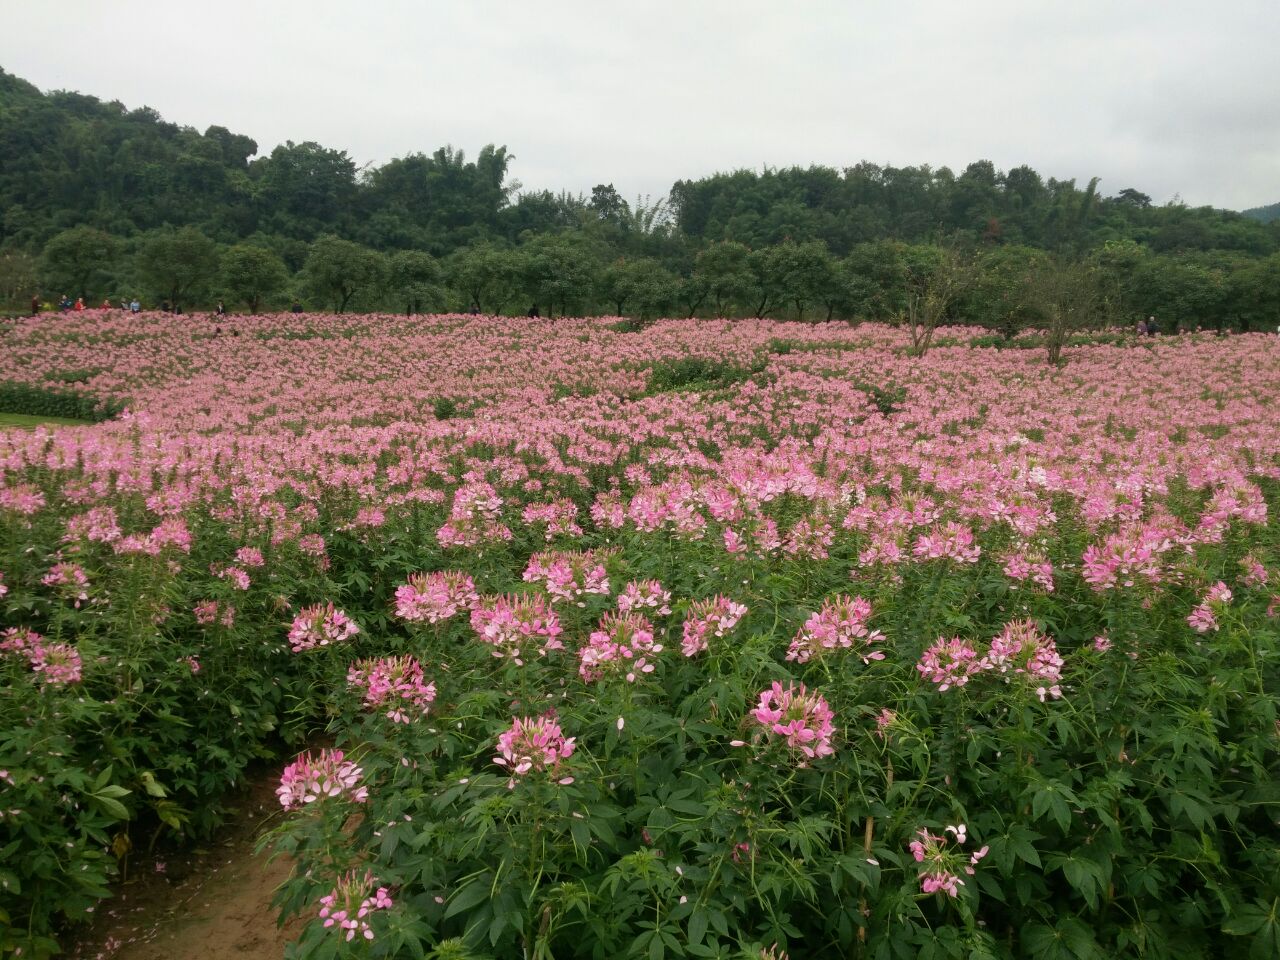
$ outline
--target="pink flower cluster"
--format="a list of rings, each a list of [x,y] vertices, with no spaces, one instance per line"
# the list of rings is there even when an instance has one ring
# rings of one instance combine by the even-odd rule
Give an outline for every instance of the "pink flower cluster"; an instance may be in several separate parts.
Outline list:
[[[1200,603],[1195,607],[1187,618],[1188,624],[1198,633],[1216,632],[1219,628],[1217,614],[1231,603],[1234,594],[1223,581],[1218,581],[1208,591]]]
[[[711,598],[690,603],[683,627],[682,652],[685,657],[693,657],[709,648],[709,638],[723,639],[749,611],[747,607],[722,595]]]
[[[918,875],[922,892],[927,894],[941,892],[952,898],[959,896],[959,887],[965,885],[959,874],[974,875],[976,866],[988,853],[989,847],[985,845],[966,857],[958,848],[966,842],[966,828],[963,823],[956,826],[946,826],[943,835],[933,835],[923,828],[917,831],[917,838],[909,843],[909,848],[915,860],[920,866]],[[951,833],[951,841],[945,836]]]
[[[1058,653],[1054,641],[1040,632],[1031,620],[1008,622],[1000,635],[994,638],[981,662],[981,669],[1005,675],[1007,680],[1011,677],[1025,678],[1032,683],[1038,699],[1043,702],[1048,698],[1059,699],[1062,695],[1060,684],[1063,659]]]
[[[656,667],[647,658],[663,651],[663,645],[654,642],[653,625],[639,614],[618,615],[607,613],[602,617],[596,630],[591,633],[588,642],[578,651],[580,675],[585,682],[596,682],[610,675],[623,675],[627,682],[634,682],[638,675],[652,673]]]
[[[671,595],[658,580],[652,580],[634,581],[627,583],[617,598],[618,610],[624,614],[641,610],[651,611],[652,616],[662,617],[671,615]]]
[[[863,663],[868,664],[873,660],[884,660],[884,652],[872,648],[872,644],[884,640],[881,632],[870,630],[866,624],[872,613],[871,604],[861,597],[839,595],[824,602],[820,610],[810,616],[791,642],[786,657],[787,661],[806,663],[812,658],[833,650],[857,648]]]
[[[309,752],[303,753],[284,769],[280,784],[276,793],[284,810],[295,810],[319,801],[334,798],[362,804],[368,799],[367,788],[359,782],[364,770],[355,763],[346,759],[343,751],[324,749],[314,756]]]
[[[549,650],[563,650],[563,644],[558,638],[563,631],[556,613],[542,595],[502,595],[481,598],[471,613],[471,626],[480,639],[493,647],[493,657],[510,658],[519,667],[536,652],[536,656],[546,656]]]
[[[940,692],[967,684],[970,677],[982,668],[978,652],[972,645],[958,637],[948,639],[941,638],[924,652],[916,667],[919,673],[931,683],[937,684]]]
[[[821,695],[807,691],[804,685],[789,684],[785,689],[777,680],[769,688],[761,692],[757,706],[752,712],[753,719],[771,735],[783,738],[789,748],[802,754],[806,761],[833,755],[834,749],[831,741],[835,732],[833,711]]]
[[[40,581],[47,586],[54,587],[61,595],[74,602],[74,606],[78,608],[81,603],[88,600],[88,576],[80,565],[66,563],[55,563]]]
[[[1064,662],[1053,640],[1041,633],[1031,620],[1009,622],[991,642],[983,655],[969,642],[958,637],[949,639],[941,638],[924,652],[915,668],[924,678],[937,685],[940,692],[966,685],[973,676],[985,672],[1002,675],[1007,682],[1014,678],[1026,680],[1041,702],[1061,698],[1061,673]]]
[[[470,609],[479,599],[472,578],[464,572],[445,571],[426,574],[420,573],[409,575],[407,584],[397,587],[395,594],[395,612],[398,617],[409,622],[435,624],[450,619],[462,611]]]
[[[345,642],[359,633],[359,628],[343,611],[336,608],[332,602],[304,607],[292,623],[288,637],[292,651],[296,653]]]
[[[982,549],[976,545],[972,529],[960,523],[951,522],[943,526],[935,528],[928,533],[919,535],[913,547],[913,554],[920,560],[945,559],[964,564],[977,563]]]
[[[554,714],[548,713],[536,718],[522,717],[513,718],[512,726],[498,737],[498,755],[494,757],[494,763],[505,768],[511,776],[508,786],[514,786],[516,779],[532,773],[545,773],[553,775],[562,762],[572,756],[575,750],[575,738],[565,738]],[[566,785],[572,782],[573,777],[560,777],[558,783]]]
[[[329,929],[334,928],[344,935],[345,941],[350,942],[358,936],[365,940],[373,940],[375,935],[369,921],[371,915],[378,911],[390,909],[394,905],[387,887],[378,885],[377,879],[367,869],[362,875],[353,869],[343,876],[332,891],[320,899],[319,917],[323,920],[323,927]]]
[[[235,607],[228,603],[221,603],[215,600],[208,600],[197,603],[193,608],[193,615],[198,625],[206,626],[218,623],[229,629],[234,626],[235,618]]]
[[[551,551],[533,554],[523,574],[523,581],[540,585],[551,598],[553,603],[571,602],[580,607],[585,606],[584,597],[588,595],[609,595],[610,587],[601,551],[588,550],[576,552]]]
[[[485,543],[506,541],[512,538],[511,530],[501,522],[501,511],[504,500],[488,482],[475,481],[463,485],[455,492],[449,519],[437,532],[437,538],[441,545],[447,547],[473,547]]]
[[[436,698],[435,682],[425,682],[421,665],[414,657],[405,655],[385,658],[372,658],[359,661],[350,667],[347,679],[349,685],[363,691],[363,701],[366,708],[385,709],[385,715],[395,723],[406,724],[427,715],[430,705]]]
[[[581,536],[583,531],[576,521],[578,513],[578,507],[572,500],[562,499],[547,503],[536,503],[527,505],[522,512],[522,521],[528,525],[545,524],[544,538],[549,544],[558,536],[573,538]]]
[[[0,633],[0,653],[11,653],[25,657],[32,671],[39,676],[43,685],[63,686],[79,682],[82,678],[82,660],[77,649],[68,643],[50,643],[34,631],[23,627],[13,627]]]

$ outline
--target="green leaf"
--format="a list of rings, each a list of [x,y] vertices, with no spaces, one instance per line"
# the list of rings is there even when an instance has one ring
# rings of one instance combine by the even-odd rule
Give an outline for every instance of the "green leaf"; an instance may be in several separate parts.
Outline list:
[[[688,925],[688,939],[691,944],[701,944],[707,932],[709,921],[708,914],[704,908],[696,908],[691,916]]]
[[[490,898],[492,883],[490,875],[486,873],[477,878],[458,890],[450,900],[444,915],[446,919],[468,910]]]

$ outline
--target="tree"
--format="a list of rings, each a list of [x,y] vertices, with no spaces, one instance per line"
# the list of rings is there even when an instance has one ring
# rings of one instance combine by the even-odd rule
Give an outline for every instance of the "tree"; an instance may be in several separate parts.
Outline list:
[[[1230,300],[1242,330],[1275,331],[1280,327],[1280,253],[1266,259],[1253,262],[1231,274],[1229,282]]]
[[[750,265],[750,252],[744,244],[729,241],[712,244],[696,255],[692,277],[705,286],[704,296],[711,301],[717,317],[725,317],[733,304],[743,302],[751,290],[754,280]]]
[[[333,304],[337,313],[342,313],[357,294],[380,290],[386,278],[387,267],[384,255],[352,242],[329,235],[318,238],[312,245],[303,270],[304,286],[319,300]]]
[[[115,270],[120,251],[120,241],[103,231],[89,227],[76,227],[64,231],[53,237],[45,247],[41,261],[41,277],[46,287],[59,289],[64,292],[72,291],[87,302],[91,300],[90,292],[101,292],[100,286]]]
[[[23,301],[32,296],[38,294],[38,264],[35,258],[21,250],[6,250],[0,253],[0,303],[19,306],[25,309],[28,305]]]
[[[167,298],[175,308],[198,291],[216,276],[219,266],[219,256],[216,244],[193,226],[176,229],[161,229],[149,232],[143,239],[135,259],[136,272],[157,296]]]
[[[513,297],[520,282],[523,268],[523,258],[519,252],[487,243],[482,243],[458,250],[447,261],[445,274],[449,285],[464,296],[469,306],[480,312],[499,313],[508,301]]]
[[[965,320],[996,331],[1007,339],[1016,335],[1021,328],[1034,320],[1035,313],[1028,301],[1027,292],[1030,279],[1043,265],[1046,256],[1042,250],[1016,245],[1005,245],[985,251],[976,261],[973,281],[957,302],[957,313]]]
[[[675,298],[675,278],[659,263],[653,258],[631,258],[620,258],[607,266],[600,273],[598,293],[601,299],[615,307],[617,315],[624,316],[628,303],[642,319],[661,310]]]
[[[442,272],[439,262],[427,253],[415,250],[405,250],[393,254],[389,259],[389,288],[405,304],[406,316],[422,312],[423,302],[434,302],[441,299],[441,286]]]
[[[795,307],[797,320],[802,319],[806,305],[816,301],[828,301],[827,319],[830,320],[834,309],[834,300],[829,297],[835,281],[834,262],[824,243],[815,241],[798,244],[789,240],[768,249],[768,268],[771,272],[779,301],[790,301]]]
[[[1045,331],[1048,362],[1055,365],[1060,362],[1063,347],[1072,333],[1100,323],[1103,286],[1096,267],[1088,262],[1062,257],[1046,259],[1031,278],[1028,291],[1030,300],[1038,309],[1042,317]]]
[[[579,236],[565,234],[561,235],[544,235],[533,238],[522,247],[523,260],[522,283],[525,293],[532,298],[534,303],[547,305],[547,316],[552,316],[557,304],[563,314],[583,303],[594,288],[598,259],[595,249]]]
[[[914,352],[921,356],[927,353],[932,341],[936,327],[945,317],[954,304],[972,285],[976,276],[972,261],[953,248],[949,247],[914,246],[907,249],[905,255],[907,281],[906,286],[906,315]]]
[[[244,303],[254,315],[259,312],[261,302],[272,298],[285,289],[289,281],[289,275],[284,263],[278,256],[269,250],[249,244],[237,244],[224,252],[221,263],[221,280],[224,290],[232,300]]]

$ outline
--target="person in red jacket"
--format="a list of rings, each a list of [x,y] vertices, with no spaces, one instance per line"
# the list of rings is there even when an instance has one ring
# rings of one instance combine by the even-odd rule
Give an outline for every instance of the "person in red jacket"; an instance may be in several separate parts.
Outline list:
[[[86,309],[82,298],[78,297],[75,302],[73,309],[76,312],[82,312]]]

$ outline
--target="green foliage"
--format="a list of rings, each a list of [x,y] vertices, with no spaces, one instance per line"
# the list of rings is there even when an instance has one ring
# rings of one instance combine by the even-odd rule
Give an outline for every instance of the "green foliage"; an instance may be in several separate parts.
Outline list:
[[[0,412],[38,416],[56,417],[91,422],[100,422],[118,416],[126,404],[117,400],[104,400],[86,392],[60,390],[16,382],[0,382]],[[70,383],[79,382],[78,378],[64,381]]]
[[[687,356],[655,363],[649,369],[647,392],[651,394],[685,390],[709,390],[722,388],[748,379],[754,371],[726,361],[696,356]]]
[[[269,250],[249,244],[237,244],[224,251],[221,261],[221,284],[229,299],[243,304],[256,315],[264,302],[270,302],[285,290],[289,283],[289,276],[283,261],[275,254]]]
[[[90,302],[96,295],[105,292],[105,282],[117,267],[122,244],[118,239],[99,229],[82,226],[66,230],[56,235],[45,245],[41,260],[40,276],[45,287],[57,289]]]
[[[311,298],[334,309],[338,313],[343,313],[357,294],[377,295],[385,281],[387,272],[386,258],[377,252],[335,236],[323,236],[312,244],[302,274],[303,284]]]
[[[216,245],[196,228],[187,226],[176,229],[162,229],[151,232],[143,237],[136,258],[135,268],[140,279],[156,297],[166,299],[174,307],[200,295],[218,273],[219,253]]]

